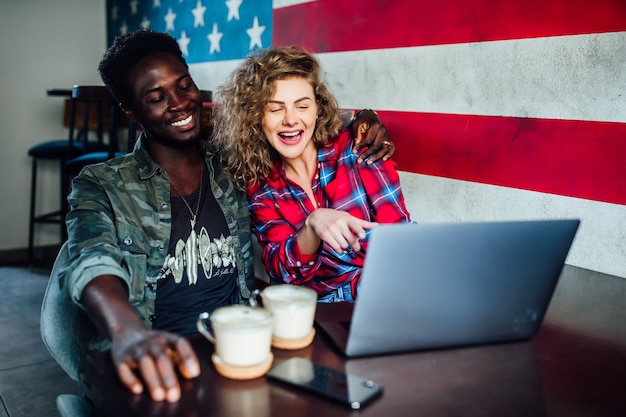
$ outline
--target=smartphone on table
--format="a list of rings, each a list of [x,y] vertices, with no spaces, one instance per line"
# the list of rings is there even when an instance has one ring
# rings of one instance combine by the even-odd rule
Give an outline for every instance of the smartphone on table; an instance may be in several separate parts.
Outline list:
[[[360,409],[384,392],[382,386],[366,378],[338,371],[315,363],[303,358],[292,358],[274,366],[268,373],[268,378],[293,386],[298,387],[329,399],[337,401],[354,409]]]

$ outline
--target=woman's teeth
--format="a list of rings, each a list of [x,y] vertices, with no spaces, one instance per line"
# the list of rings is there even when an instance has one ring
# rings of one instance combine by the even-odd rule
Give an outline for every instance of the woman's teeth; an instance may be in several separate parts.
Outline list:
[[[288,133],[281,133],[280,136],[287,138],[293,138],[299,135],[301,133],[299,132],[292,132]]]

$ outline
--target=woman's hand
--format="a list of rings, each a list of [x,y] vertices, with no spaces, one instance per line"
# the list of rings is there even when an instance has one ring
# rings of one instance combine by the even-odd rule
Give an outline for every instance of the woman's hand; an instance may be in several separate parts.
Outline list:
[[[301,252],[305,254],[309,254],[316,253],[322,240],[329,245],[337,252],[342,252],[350,247],[357,252],[361,249],[360,239],[364,239],[366,235],[364,230],[376,227],[377,223],[366,221],[355,217],[343,211],[325,208],[319,208],[308,216],[303,227],[298,236],[298,242]]]
[[[359,164],[366,160],[369,165],[381,159],[388,160],[395,153],[396,147],[389,135],[387,130],[375,112],[371,110],[363,110],[358,113],[357,118],[353,121],[351,127],[354,139],[353,153],[359,154],[357,161]]]

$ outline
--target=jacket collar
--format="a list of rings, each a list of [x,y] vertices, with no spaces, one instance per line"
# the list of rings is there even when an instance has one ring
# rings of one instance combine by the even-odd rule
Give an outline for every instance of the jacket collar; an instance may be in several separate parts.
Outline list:
[[[151,157],[147,150],[144,142],[146,139],[145,132],[141,132],[140,136],[136,142],[133,152],[138,166],[139,175],[141,179],[148,179],[154,176],[162,169]],[[208,161],[214,157],[216,153],[215,147],[209,143],[201,140],[199,143],[201,153],[204,159]]]

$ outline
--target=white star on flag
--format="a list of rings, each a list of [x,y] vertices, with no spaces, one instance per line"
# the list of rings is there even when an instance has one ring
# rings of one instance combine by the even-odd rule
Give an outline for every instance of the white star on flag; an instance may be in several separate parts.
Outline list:
[[[129,2],[130,9],[131,11],[131,15],[134,15],[138,13],[138,1],[136,0],[132,0],[134,1]]]
[[[167,13],[164,18],[166,23],[166,27],[165,30],[168,31],[173,31],[175,30],[174,23],[175,18],[176,20],[177,15],[173,12],[171,8],[169,8]]]
[[[242,2],[242,0],[227,0],[225,4],[228,8],[228,12],[227,21],[231,21],[233,18],[237,20],[239,20],[240,19],[239,14],[239,8]]]
[[[183,54],[183,55],[188,56],[189,54],[188,50],[188,46],[191,40],[188,36],[187,38],[186,32],[184,29],[181,34],[181,38],[177,40]]]
[[[150,20],[147,19],[147,16],[144,15],[144,17],[140,25],[144,29],[148,29],[150,26]]]
[[[204,27],[204,14],[206,10],[206,6],[202,6],[201,0],[197,0],[196,8],[192,9],[192,11],[194,18],[194,28],[200,26]]]
[[[215,52],[219,53],[221,52],[220,47],[220,42],[223,35],[223,33],[218,32],[218,27],[217,23],[214,23],[212,29],[212,33],[208,35],[207,36],[210,42],[210,48],[209,53],[212,54]]]
[[[252,50],[256,46],[262,48],[261,36],[265,29],[265,26],[259,26],[258,17],[255,15],[252,28],[245,30],[250,38],[250,42],[249,49]]]

